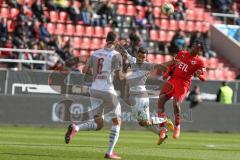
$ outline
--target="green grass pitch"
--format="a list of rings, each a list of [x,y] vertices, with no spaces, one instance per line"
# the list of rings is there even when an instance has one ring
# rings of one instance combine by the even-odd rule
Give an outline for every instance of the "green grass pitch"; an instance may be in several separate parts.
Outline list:
[[[98,160],[102,160],[108,145],[109,130],[90,132],[82,132],[77,135],[69,145],[64,144],[64,136],[66,129],[64,128],[41,128],[7,127],[0,127],[0,160]],[[115,150],[120,154],[123,160],[231,160],[240,160],[240,134],[226,134],[204,133],[182,133],[180,139],[176,140],[171,139],[171,133],[166,143],[159,146],[156,145],[157,136],[149,131],[134,131],[122,130],[120,134],[120,138]]]

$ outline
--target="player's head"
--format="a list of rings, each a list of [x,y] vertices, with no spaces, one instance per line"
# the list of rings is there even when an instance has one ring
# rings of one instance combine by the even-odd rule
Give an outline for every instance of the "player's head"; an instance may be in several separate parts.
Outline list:
[[[136,55],[137,64],[138,63],[143,63],[146,56],[147,53],[148,55],[148,50],[146,48],[142,47],[140,47],[137,52]]]
[[[195,40],[191,48],[191,54],[198,55],[200,55],[203,50],[203,45],[201,41],[200,40],[196,40],[196,42]]]
[[[108,33],[106,39],[106,40],[107,45],[111,45],[110,44],[114,45],[117,41],[117,34],[115,32],[111,31],[109,32]]]
[[[227,86],[228,84],[228,82],[227,81],[223,81],[222,84],[222,86]]]

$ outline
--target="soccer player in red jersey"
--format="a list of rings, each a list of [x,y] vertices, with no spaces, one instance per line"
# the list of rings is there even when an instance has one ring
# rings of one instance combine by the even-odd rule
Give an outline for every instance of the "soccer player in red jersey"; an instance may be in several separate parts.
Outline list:
[[[184,99],[191,86],[191,80],[193,76],[197,76],[201,81],[205,81],[205,67],[203,61],[199,56],[202,50],[202,45],[200,41],[196,41],[193,45],[190,51],[191,52],[187,51],[184,50],[179,52],[175,58],[176,59],[178,60],[178,63],[174,65],[168,67],[168,69],[163,77],[165,79],[169,77],[169,73],[172,72],[172,75],[165,85],[164,84],[161,90],[161,91],[158,102],[158,116],[161,118],[166,118],[164,105],[172,96],[173,98],[173,105],[174,111],[175,125],[173,133],[173,138],[175,139],[179,137],[180,135],[180,112],[181,114],[180,104]],[[164,123],[163,123],[159,125],[161,126],[159,127],[163,127],[160,132],[158,144],[160,144],[166,139],[167,135],[167,130]],[[170,90],[169,86],[173,87]]]

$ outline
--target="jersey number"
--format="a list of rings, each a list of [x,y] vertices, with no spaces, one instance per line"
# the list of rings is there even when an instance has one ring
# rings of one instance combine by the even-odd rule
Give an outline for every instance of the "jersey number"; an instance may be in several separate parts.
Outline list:
[[[100,58],[98,59],[97,68],[97,72],[98,74],[102,74],[102,70],[103,66],[104,58]]]

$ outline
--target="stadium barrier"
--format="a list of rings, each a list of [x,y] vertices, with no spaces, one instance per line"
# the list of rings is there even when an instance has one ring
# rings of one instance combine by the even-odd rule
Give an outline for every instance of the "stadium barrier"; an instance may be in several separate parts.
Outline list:
[[[89,96],[75,96],[52,95],[48,96],[44,95],[2,95],[0,98],[1,103],[0,112],[0,125],[30,125],[53,126],[58,126],[65,127],[77,118],[77,113],[83,109],[83,107],[89,107]],[[216,103],[205,102],[193,109],[189,109],[189,102],[184,102],[182,106],[182,122],[183,120],[182,130],[187,131],[227,132],[240,132],[240,121],[239,117],[240,113],[240,104],[230,105],[224,105]],[[130,129],[141,129],[131,114],[131,109],[128,107],[121,100],[122,106],[122,114],[123,128]],[[150,110],[152,114],[156,113],[157,99],[150,99]],[[173,120],[172,102],[168,102],[166,108],[166,114]],[[65,100],[70,98],[74,102],[70,107],[68,106],[60,105],[59,101]],[[107,127],[111,125],[111,121],[109,116],[105,114],[105,123]],[[70,109],[73,114],[69,117],[68,113]]]

